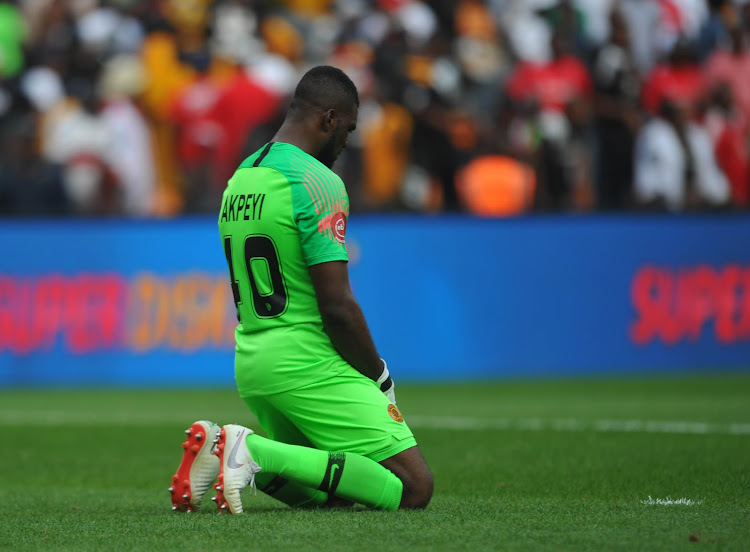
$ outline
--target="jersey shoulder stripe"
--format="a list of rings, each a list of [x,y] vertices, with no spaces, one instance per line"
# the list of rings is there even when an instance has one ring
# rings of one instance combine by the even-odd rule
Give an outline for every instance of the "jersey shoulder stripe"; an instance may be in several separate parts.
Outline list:
[[[291,185],[301,184],[309,194],[317,215],[342,212],[348,216],[349,207],[348,196],[343,182],[339,176],[317,160],[291,144],[281,143],[269,143],[263,148],[246,159],[240,167],[266,167],[273,168],[285,175]]]
[[[340,212],[343,211],[341,193],[344,188],[343,183],[338,176],[327,168],[323,172],[313,164],[305,163],[306,160],[300,156],[294,155],[292,165],[298,173],[300,178],[309,188],[318,213]]]
[[[253,163],[252,167],[258,167],[262,161],[269,152],[273,144],[273,142],[269,142],[261,151]]]

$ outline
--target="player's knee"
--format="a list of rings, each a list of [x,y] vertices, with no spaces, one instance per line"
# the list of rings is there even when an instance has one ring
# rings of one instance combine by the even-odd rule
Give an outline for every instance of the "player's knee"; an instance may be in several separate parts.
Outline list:
[[[427,469],[423,473],[417,474],[403,482],[404,486],[400,508],[405,509],[423,509],[427,507],[432,497],[434,485],[432,474]]]
[[[433,493],[433,477],[418,447],[414,446],[382,462],[383,465],[399,478],[403,485],[400,505],[400,509],[423,509],[429,504]]]

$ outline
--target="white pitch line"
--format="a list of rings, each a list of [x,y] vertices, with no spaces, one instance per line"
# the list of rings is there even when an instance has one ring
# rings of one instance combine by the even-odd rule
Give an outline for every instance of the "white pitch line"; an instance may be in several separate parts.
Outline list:
[[[573,419],[489,419],[441,416],[406,416],[407,421],[411,427],[418,428],[453,430],[505,430],[528,431],[561,431],[580,432],[584,431],[607,432],[634,432],[672,434],[721,434],[750,435],[750,424],[732,423],[724,424],[678,421],[628,420],[592,420],[588,421]]]
[[[650,495],[647,500],[640,500],[641,504],[646,505],[661,505],[665,506],[676,505],[683,505],[687,506],[700,505],[703,503],[703,500],[696,500],[685,498],[673,499],[668,496],[664,499],[658,498],[654,499]]]
[[[602,419],[598,420],[519,418],[487,418],[452,416],[405,415],[408,425],[415,429],[435,429],[445,431],[473,431],[482,430],[534,432],[545,431],[571,432],[640,433],[708,435],[722,434],[731,435],[750,435],[750,423],[714,423],[679,421],[633,420],[622,420]],[[187,423],[191,421],[184,413],[137,411],[88,412],[71,410],[61,411],[0,410],[0,426],[57,426],[150,425],[178,423]],[[214,417],[218,422],[227,417],[228,413],[215,412]],[[232,413],[232,422],[236,421],[237,415]]]

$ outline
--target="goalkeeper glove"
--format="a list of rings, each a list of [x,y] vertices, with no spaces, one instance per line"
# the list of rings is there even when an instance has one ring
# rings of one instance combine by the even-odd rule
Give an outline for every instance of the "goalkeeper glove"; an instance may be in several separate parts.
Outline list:
[[[385,394],[392,404],[396,405],[395,390],[395,384],[390,376],[386,361],[381,358],[383,365],[383,371],[376,381],[381,391]]]

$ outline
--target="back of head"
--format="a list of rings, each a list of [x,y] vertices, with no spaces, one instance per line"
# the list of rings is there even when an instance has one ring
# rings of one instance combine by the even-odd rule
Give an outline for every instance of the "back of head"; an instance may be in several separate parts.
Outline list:
[[[290,112],[297,116],[304,115],[312,111],[333,109],[344,110],[359,106],[359,97],[356,87],[349,77],[340,69],[330,66],[318,66],[311,69],[302,77],[295,90],[290,107]]]

